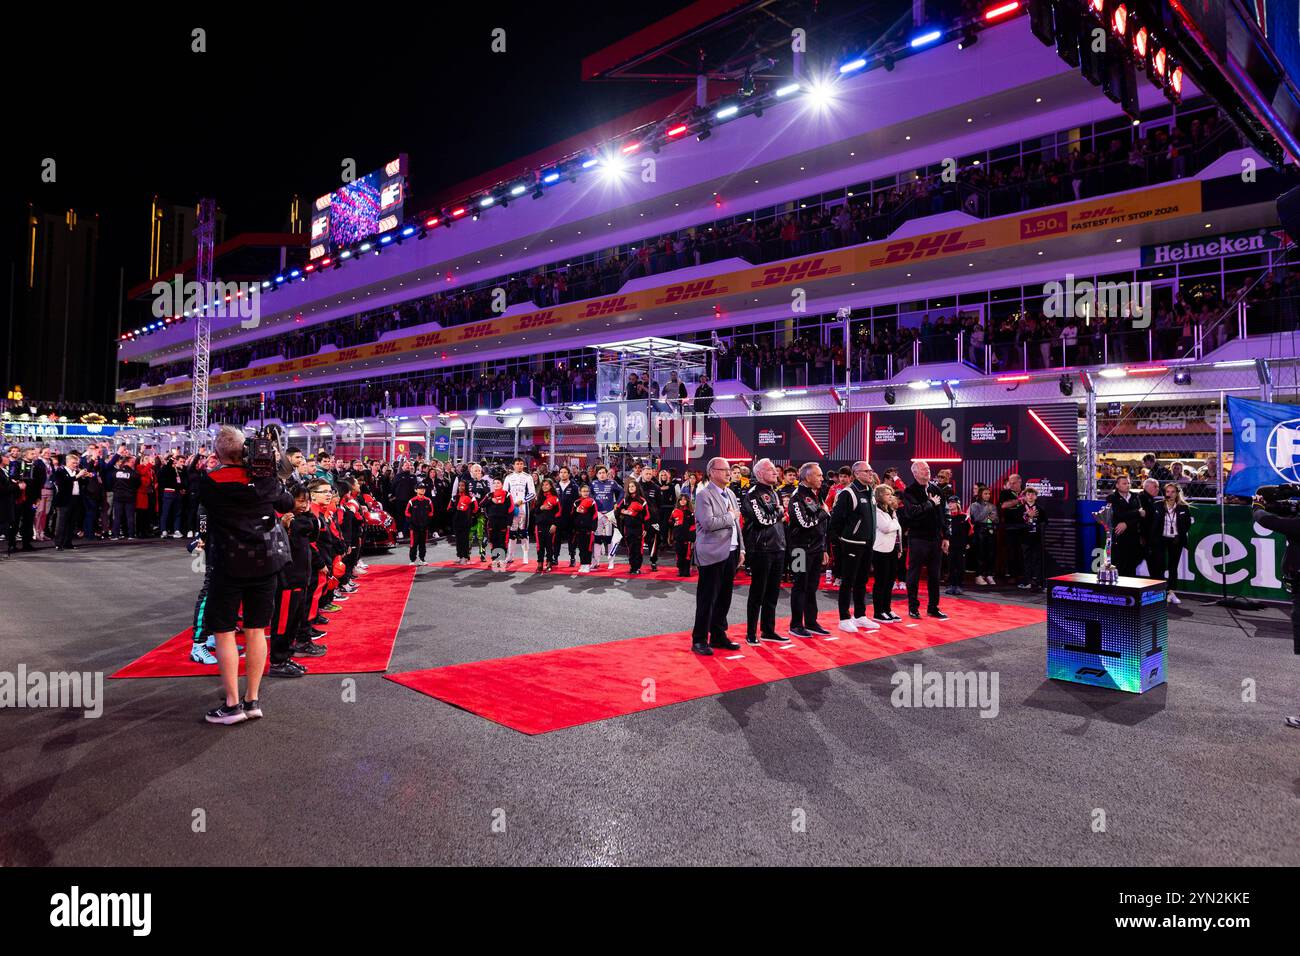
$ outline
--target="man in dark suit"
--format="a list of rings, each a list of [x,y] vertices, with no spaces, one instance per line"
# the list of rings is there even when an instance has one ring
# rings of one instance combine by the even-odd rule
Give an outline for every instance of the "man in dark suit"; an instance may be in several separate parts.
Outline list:
[[[35,511],[48,476],[44,463],[38,458],[38,450],[31,445],[22,449],[20,460],[10,464],[10,476],[17,486],[16,508],[8,539],[11,551],[16,539],[20,534],[23,541],[22,552],[34,551],[33,545]]]
[[[914,481],[902,493],[902,512],[903,526],[908,532],[907,591],[910,618],[920,619],[919,600],[919,580],[923,570],[927,572],[928,605],[927,612],[929,616],[943,619],[948,616],[940,610],[940,588],[942,555],[947,553],[949,546],[945,504],[937,486],[930,482],[930,467],[926,461],[914,461],[911,470]]]
[[[81,503],[81,498],[83,494],[82,483],[86,474],[80,467],[80,456],[73,451],[65,456],[63,466],[55,470],[52,479],[55,489],[52,504],[57,516],[56,535],[56,551],[74,550],[75,528],[79,523],[76,509]]]

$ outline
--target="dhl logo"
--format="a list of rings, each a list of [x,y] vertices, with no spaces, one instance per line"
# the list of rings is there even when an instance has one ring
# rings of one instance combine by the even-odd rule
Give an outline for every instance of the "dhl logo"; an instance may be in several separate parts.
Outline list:
[[[488,337],[496,333],[497,329],[494,323],[486,323],[480,326],[467,326],[464,330],[462,338],[466,340]]]
[[[414,338],[412,348],[419,349],[442,343],[442,333],[424,333]]]
[[[764,269],[762,277],[752,282],[751,287],[757,288],[830,275],[841,272],[843,267],[839,265],[825,266],[824,256],[800,261],[781,266],[776,266]]]
[[[694,300],[702,297],[722,295],[728,292],[730,288],[716,286],[714,278],[667,287],[664,297],[655,300],[656,305],[669,304]]]
[[[383,343],[376,343],[373,347],[372,354],[375,356],[385,355],[395,353],[399,350],[396,342],[385,342]]]
[[[351,361],[359,357],[359,350],[356,348],[350,348],[337,351],[334,355],[334,360],[339,363]]]
[[[552,309],[536,313],[536,314],[524,316],[519,319],[518,326],[518,330],[524,330],[556,324],[559,320],[559,316],[556,310]]]
[[[1120,211],[1116,206],[1109,206],[1096,209],[1087,209],[1080,212],[1077,217],[1079,221],[1086,221],[1105,218],[1118,214]]]
[[[941,233],[912,240],[902,240],[888,245],[884,256],[870,261],[871,266],[890,264],[949,254],[981,247],[987,244],[987,239],[974,239],[962,241],[964,230],[958,230],[948,233]]]
[[[582,317],[589,318],[604,316],[633,309],[633,305],[626,296],[619,296],[608,299],[601,300],[589,304]]]
[[[303,359],[302,366],[305,369],[326,365],[329,360],[328,356],[314,356]]]

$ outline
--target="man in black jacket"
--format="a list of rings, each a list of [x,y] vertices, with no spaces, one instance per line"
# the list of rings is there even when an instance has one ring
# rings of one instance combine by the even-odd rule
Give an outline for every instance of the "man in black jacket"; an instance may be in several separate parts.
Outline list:
[[[790,634],[803,638],[831,633],[818,624],[817,595],[823,566],[826,562],[826,543],[829,515],[819,495],[823,479],[822,469],[815,463],[806,463],[798,470],[799,483],[790,496],[787,509],[790,562],[793,572]]]
[[[862,630],[876,630],[880,627],[868,614],[866,604],[866,586],[876,534],[876,511],[873,493],[869,482],[872,472],[867,461],[857,461],[852,467],[852,480],[837,491],[834,501],[829,524],[830,540],[834,548],[840,580],[838,603],[841,630],[852,633]]]
[[[116,538],[136,538],[136,495],[141,483],[141,478],[136,468],[136,460],[134,456],[127,455],[118,459],[113,471],[113,513],[112,536]]]
[[[227,426],[220,429],[215,443],[219,467],[208,473],[200,484],[199,497],[208,517],[209,538],[206,553],[213,572],[206,610],[207,622],[216,636],[216,652],[226,704],[205,714],[209,723],[231,724],[263,716],[257,695],[267,658],[266,630],[272,621],[278,573],[290,559],[288,539],[276,516],[293,509],[293,503],[274,474],[255,480],[243,464],[244,436],[240,430]],[[234,633],[242,604],[247,693],[241,702],[238,685],[239,655]]]
[[[911,470],[914,481],[902,493],[902,523],[908,534],[907,587],[909,617],[920,620],[919,601],[919,581],[923,568],[927,574],[928,603],[927,615],[945,620],[947,616],[940,608],[940,589],[942,556],[947,553],[949,545],[945,515],[946,506],[937,486],[930,482],[930,467],[926,461],[914,461]]]
[[[79,521],[75,510],[80,506],[83,493],[82,483],[87,474],[80,469],[80,456],[74,452],[69,452],[64,459],[64,465],[56,470],[53,474],[54,494],[52,505],[56,513],[56,551],[74,550],[75,531]]]
[[[38,449],[31,446],[22,449],[20,458],[10,464],[10,476],[16,488],[14,516],[9,529],[9,547],[12,552],[16,538],[21,535],[23,541],[22,552],[34,551],[33,545],[35,511],[40,499],[41,491],[48,479],[48,474],[44,464],[38,456]]]
[[[777,633],[775,627],[776,606],[779,599],[785,547],[784,514],[774,487],[780,479],[776,466],[768,459],[761,459],[752,469],[756,481],[748,490],[741,502],[745,550],[748,556],[751,578],[747,604],[747,644],[757,645],[760,639],[780,643],[788,642],[788,638]]]
[[[405,513],[407,504],[414,495],[416,479],[410,459],[402,463],[400,472],[393,479],[390,503],[392,513],[395,517],[397,524],[397,539],[401,539],[407,531],[408,522]]]

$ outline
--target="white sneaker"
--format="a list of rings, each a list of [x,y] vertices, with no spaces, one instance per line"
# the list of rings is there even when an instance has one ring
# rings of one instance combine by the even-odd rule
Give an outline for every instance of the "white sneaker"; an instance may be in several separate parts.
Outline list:
[[[1176,605],[1180,605],[1182,602],[1174,592],[1168,590],[1167,595],[1168,604],[1169,603]]]
[[[417,560],[417,564],[420,566],[427,566],[428,562],[422,558]]]
[[[839,620],[840,621],[838,626],[840,630],[851,633],[855,633],[859,630],[853,618]]]
[[[833,572],[827,571],[825,574],[825,579],[826,583],[831,584],[833,581]]]
[[[179,539],[183,537],[180,531],[175,531],[172,536],[175,539]]]
[[[611,560],[608,565],[608,570],[612,571],[614,568],[615,561]]]
[[[358,560],[356,568],[362,571],[368,570],[369,565],[363,561]]]
[[[188,538],[192,539],[194,535],[194,531],[190,531],[186,533],[186,538]]]
[[[579,568],[579,573],[590,573],[591,569],[591,565],[585,564]]]
[[[853,619],[859,629],[868,630],[875,630],[879,629],[879,623],[875,621],[869,616],[864,616]]]
[[[985,577],[977,575],[974,580],[977,585],[986,585]]]
[[[907,588],[906,583],[902,582],[896,582],[893,588],[894,592],[906,592]]]

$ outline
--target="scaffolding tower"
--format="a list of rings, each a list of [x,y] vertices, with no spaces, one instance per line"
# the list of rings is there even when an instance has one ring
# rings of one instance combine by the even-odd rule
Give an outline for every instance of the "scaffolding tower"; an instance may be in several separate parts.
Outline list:
[[[195,277],[201,293],[194,312],[194,348],[192,385],[191,433],[197,436],[206,434],[208,427],[208,397],[210,358],[211,317],[207,308],[213,284],[216,207],[215,198],[202,198],[199,203],[196,230],[197,251]]]

